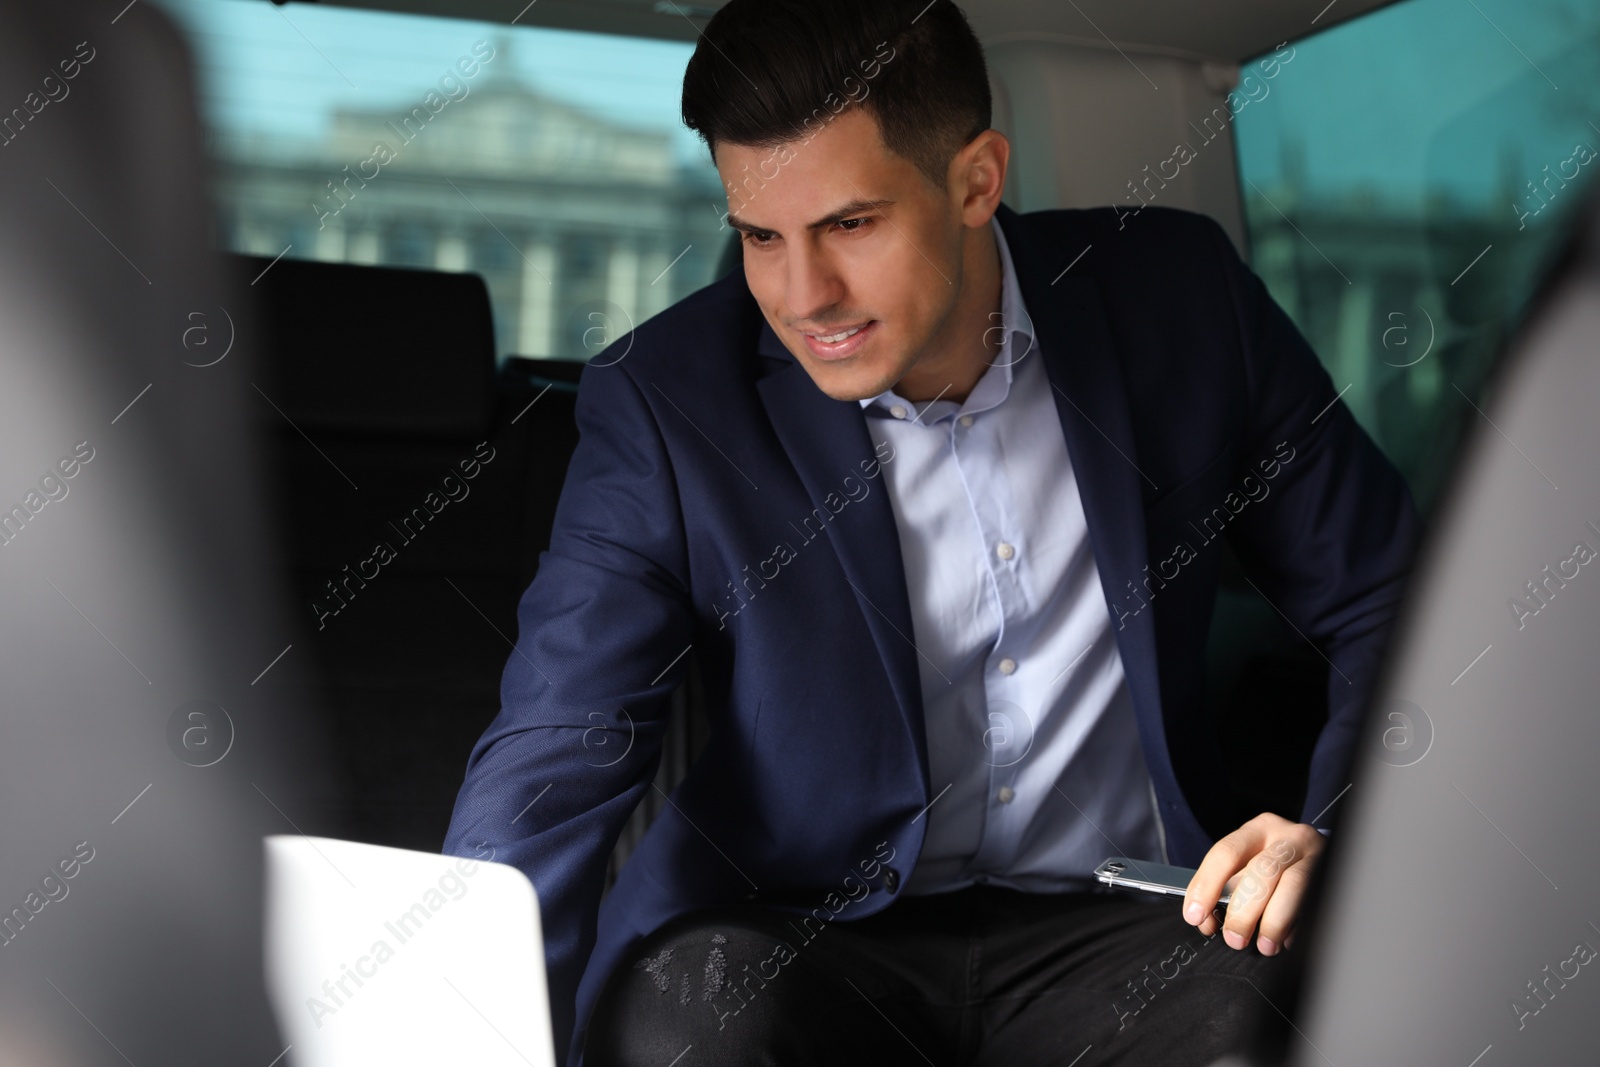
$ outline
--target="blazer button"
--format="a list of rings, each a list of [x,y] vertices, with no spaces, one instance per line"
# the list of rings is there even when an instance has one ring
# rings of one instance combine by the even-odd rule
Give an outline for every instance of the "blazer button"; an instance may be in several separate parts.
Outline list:
[[[884,888],[889,892],[893,893],[897,890],[899,883],[899,876],[897,871],[892,868],[885,868],[883,879]]]

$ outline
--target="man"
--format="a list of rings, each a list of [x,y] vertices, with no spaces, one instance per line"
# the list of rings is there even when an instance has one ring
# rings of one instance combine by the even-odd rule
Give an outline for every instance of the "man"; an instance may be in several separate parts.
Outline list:
[[[581,437],[503,681],[503,710],[474,751],[445,848],[519,866],[541,895],[557,1042],[586,1064],[906,1062],[1202,1064],[1238,1044],[1260,977],[1286,942],[1322,839],[1314,823],[1342,791],[1356,728],[1417,533],[1407,488],[1342,405],[1314,354],[1211,220],[1182,211],[1055,211],[1021,217],[1001,203],[1010,144],[993,129],[982,49],[952,3],[731,0],[708,25],[685,74],[684,117],[710,148],[744,244],[744,267],[640,326],[585,370],[577,405]],[[1330,660],[1330,719],[1317,745],[1301,819],[1265,812],[1239,826],[1200,689],[1219,560],[1215,537],[1227,535],[1261,591]],[[703,673],[712,731],[706,748],[599,905],[608,851],[656,771],[668,699],[692,651]],[[1198,867],[1182,908],[1096,889],[1092,867],[1114,853]]]

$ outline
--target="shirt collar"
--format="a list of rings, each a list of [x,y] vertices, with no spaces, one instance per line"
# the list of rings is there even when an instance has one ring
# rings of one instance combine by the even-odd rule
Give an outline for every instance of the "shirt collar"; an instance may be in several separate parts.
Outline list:
[[[1025,307],[1005,236],[997,215],[990,218],[999,256],[1002,286],[1001,307],[996,324],[989,329],[1003,329],[1000,352],[961,405],[939,399],[923,408],[924,421],[933,422],[947,414],[972,413],[997,406],[1007,397],[1013,377],[1013,368],[1033,347],[1032,324]],[[881,402],[886,406],[899,402],[917,411],[917,406],[897,396],[892,387],[878,395],[858,401],[864,410]]]

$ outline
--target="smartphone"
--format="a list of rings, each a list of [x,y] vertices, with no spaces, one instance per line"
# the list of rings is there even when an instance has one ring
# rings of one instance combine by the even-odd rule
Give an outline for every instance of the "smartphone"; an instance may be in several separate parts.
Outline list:
[[[1094,874],[1097,881],[1110,886],[1183,897],[1196,869],[1175,866],[1118,856],[1109,858],[1095,869]],[[1218,907],[1228,904],[1232,894],[1226,890],[1221,894]]]

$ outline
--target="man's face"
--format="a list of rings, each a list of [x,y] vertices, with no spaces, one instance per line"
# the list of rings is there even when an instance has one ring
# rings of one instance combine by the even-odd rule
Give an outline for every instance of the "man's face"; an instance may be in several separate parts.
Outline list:
[[[824,393],[838,400],[855,400],[879,395],[924,361],[940,360],[930,343],[953,316],[963,284],[963,228],[960,199],[933,188],[911,162],[890,153],[882,143],[874,118],[857,107],[850,107],[809,138],[772,150],[726,143],[716,146],[716,164],[729,196],[730,224],[742,229],[747,284],[770,325]],[[854,337],[831,343],[818,340],[864,325]]]

